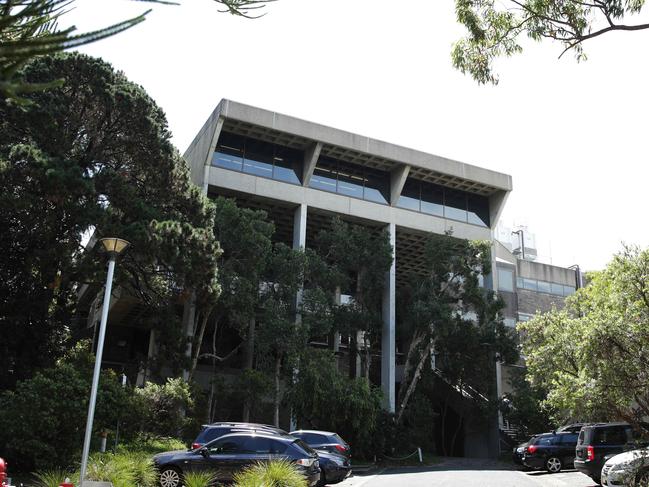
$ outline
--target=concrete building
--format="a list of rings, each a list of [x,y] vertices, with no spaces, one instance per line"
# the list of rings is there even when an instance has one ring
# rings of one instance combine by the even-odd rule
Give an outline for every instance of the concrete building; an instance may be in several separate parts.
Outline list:
[[[427,233],[453,232],[455,237],[490,240],[512,183],[510,176],[474,166],[223,99],[184,154],[191,167],[192,180],[210,196],[232,196],[244,204],[265,209],[278,226],[279,233],[291,235],[294,248],[305,247],[310,236],[314,235],[324,218],[336,215],[371,226],[388,228],[395,258],[391,270],[386,276],[383,306],[383,333],[381,345],[381,382],[387,409],[394,411],[396,374],[395,315],[395,297],[398,281],[406,270],[416,269],[422,257],[422,247]]]
[[[574,271],[544,265],[520,259],[495,239],[495,229],[513,182],[508,175],[228,100],[222,100],[183,155],[190,166],[192,180],[210,197],[224,196],[234,198],[240,206],[264,209],[276,226],[276,238],[296,248],[305,248],[333,216],[375,228],[386,228],[389,233],[394,259],[384,281],[382,338],[380,346],[380,379],[386,410],[395,411],[396,389],[400,377],[399,352],[396,338],[396,290],[402,280],[422,267],[424,246],[429,232],[443,234],[450,231],[458,238],[492,241],[492,274],[485,279],[485,287],[498,290],[507,303],[505,317],[508,324],[528,318],[538,309],[545,310],[554,302],[561,304],[564,296],[574,290]],[[122,369],[137,370],[137,384],[144,380],[146,371],[141,362],[155,355],[156,335],[142,320],[143,309],[127,297],[111,302],[110,328],[104,356],[108,366],[121,364]],[[498,451],[498,429],[494,419],[493,427],[465,425],[465,444],[472,444],[472,450],[462,452],[468,456],[489,456]],[[86,294],[89,330],[96,322],[101,302]],[[212,368],[198,366],[195,378],[208,384]],[[501,392],[505,391],[507,371],[498,365],[497,370]]]

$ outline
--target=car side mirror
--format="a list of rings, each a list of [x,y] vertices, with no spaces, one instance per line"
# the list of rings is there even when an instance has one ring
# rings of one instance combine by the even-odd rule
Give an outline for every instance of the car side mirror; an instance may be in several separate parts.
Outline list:
[[[209,451],[208,449],[204,447],[199,450],[199,452],[202,456],[206,458],[209,457]]]

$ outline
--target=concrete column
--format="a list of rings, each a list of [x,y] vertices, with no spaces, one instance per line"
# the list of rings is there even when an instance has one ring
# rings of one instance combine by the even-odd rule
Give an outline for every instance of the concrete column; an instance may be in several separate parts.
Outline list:
[[[499,287],[497,270],[496,247],[495,229],[491,233],[492,238],[491,249],[491,279],[492,289],[496,292],[498,292],[498,285]],[[499,357],[495,357],[496,362],[495,365],[495,369],[496,391],[498,400],[501,399],[503,391],[502,366]],[[498,419],[498,427],[501,428],[504,426],[504,419],[501,411],[499,410],[497,415]],[[514,287],[516,283],[516,276],[514,276]],[[485,278],[485,288],[487,283]]]
[[[384,398],[384,408],[391,412],[395,412],[395,359],[396,355],[395,332],[395,326],[396,317],[395,313],[396,301],[396,224],[390,223],[388,227],[390,242],[393,253],[393,260],[390,269],[386,274],[384,288],[382,308],[383,322],[381,348],[381,381]]]
[[[155,330],[151,328],[150,332],[148,349],[147,356],[147,360],[144,366],[138,373],[136,380],[136,386],[139,387],[143,386],[150,377],[151,373],[150,366],[150,361],[155,357],[156,351],[156,347]]]
[[[293,248],[296,250],[303,250],[306,246],[307,213],[308,209],[306,204],[300,204],[296,209],[294,213],[293,242]],[[291,412],[290,419],[290,431],[293,431],[297,429],[296,419]],[[300,289],[297,294],[296,299],[296,306],[298,309],[302,302],[302,290]],[[295,318],[296,326],[300,326],[302,319],[301,313],[297,312]],[[300,371],[297,368],[293,371],[294,379]]]

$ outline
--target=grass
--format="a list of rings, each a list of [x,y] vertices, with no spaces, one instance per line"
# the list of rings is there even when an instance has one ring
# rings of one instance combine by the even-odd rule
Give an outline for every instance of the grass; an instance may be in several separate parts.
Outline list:
[[[208,487],[215,483],[215,474],[208,472],[188,472],[183,475],[184,481],[184,487]]]
[[[57,487],[64,482],[66,478],[70,478],[76,485],[78,478],[78,474],[61,469],[53,469],[39,472],[33,473],[34,481],[30,484],[36,487]]]

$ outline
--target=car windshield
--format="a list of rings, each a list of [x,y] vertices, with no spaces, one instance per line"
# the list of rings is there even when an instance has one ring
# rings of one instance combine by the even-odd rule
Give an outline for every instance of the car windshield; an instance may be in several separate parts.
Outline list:
[[[315,450],[310,447],[307,443],[302,440],[298,438],[293,443],[297,445],[301,448],[306,452],[310,454],[317,454]]]

